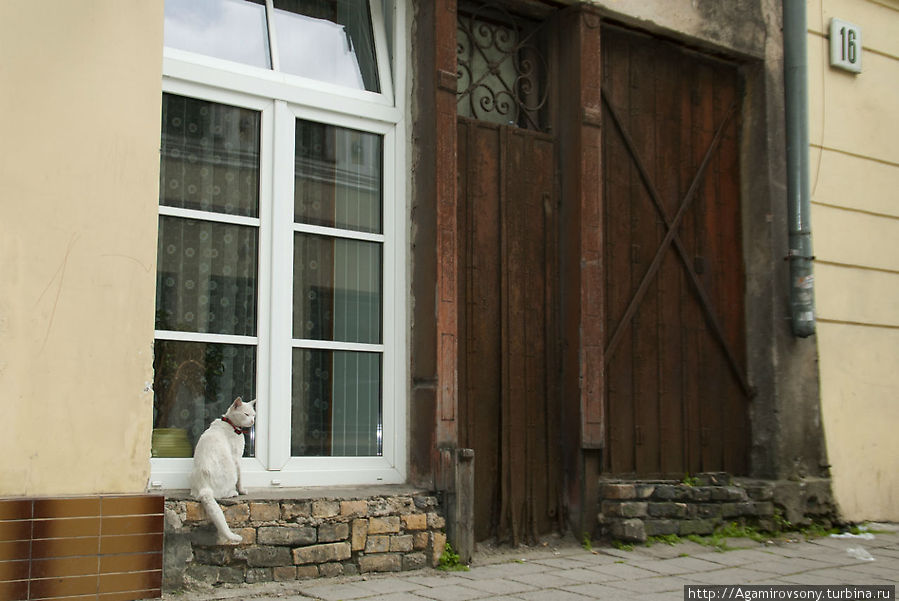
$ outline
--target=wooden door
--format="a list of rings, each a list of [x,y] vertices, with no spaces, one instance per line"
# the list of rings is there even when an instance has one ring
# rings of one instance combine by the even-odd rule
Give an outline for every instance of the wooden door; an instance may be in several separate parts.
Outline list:
[[[479,541],[493,536],[517,545],[554,529],[559,515],[558,423],[556,305],[556,199],[554,191],[554,138],[532,131],[458,117],[458,199],[460,231],[461,298],[464,309],[460,323],[460,445],[475,449],[475,534]]]
[[[744,287],[739,191],[739,77],[737,67],[650,37],[607,26],[602,31],[604,261],[608,335],[605,353],[605,399],[608,424],[604,468],[613,474],[672,475],[721,470],[743,475],[748,469],[748,387],[745,374]]]

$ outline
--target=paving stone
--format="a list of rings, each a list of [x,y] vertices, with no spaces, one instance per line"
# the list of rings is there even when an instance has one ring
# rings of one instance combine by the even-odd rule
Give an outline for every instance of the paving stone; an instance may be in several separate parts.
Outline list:
[[[512,595],[518,593],[536,590],[536,586],[518,581],[500,578],[489,578],[491,579],[470,580],[465,586],[491,594],[491,599],[493,595]]]
[[[570,579],[560,575],[558,572],[551,571],[542,573],[530,574],[520,574],[511,576],[507,579],[530,585],[536,588],[542,588],[553,587],[558,588],[569,585],[580,584],[577,580]]]
[[[554,568],[566,570],[582,568],[589,564],[586,563],[580,559],[569,557],[561,557],[557,558],[537,559],[531,563],[548,566]]]
[[[437,588],[424,589],[416,591],[416,595],[430,599],[441,601],[467,601],[482,598],[489,596],[488,592],[457,584],[457,585],[448,586]]]
[[[641,578],[648,578],[658,576],[654,572],[641,568],[629,565],[625,563],[618,563],[602,566],[598,566],[593,570],[605,574],[609,577],[609,581],[614,580],[631,580]]]
[[[751,584],[757,581],[765,579],[770,579],[773,575],[769,573],[760,572],[744,567],[733,567],[707,572],[695,573],[690,577],[703,584],[717,585],[740,584]]]
[[[299,588],[300,592],[307,596],[328,601],[336,601],[362,598],[370,595],[369,591],[364,587],[365,582],[355,583],[329,583],[304,585]]]
[[[720,569],[721,565],[701,559],[693,557],[679,557],[671,559],[636,561],[628,564],[662,575],[673,575],[684,574],[709,570]]]
[[[558,589],[546,589],[515,595],[525,601],[580,601],[597,599],[596,597],[584,595]],[[607,597],[603,597],[605,600]]]
[[[423,588],[422,585],[412,582],[409,578],[398,576],[392,576],[384,578],[372,578],[365,583],[366,589],[372,593],[382,594],[391,593],[415,591]]]
[[[619,588],[626,591],[639,594],[642,599],[643,595],[651,593],[672,592],[682,593],[684,584],[683,579],[669,576],[646,578],[635,580],[623,580],[613,581],[608,584],[607,587]],[[579,592],[570,588],[565,588],[574,592]]]

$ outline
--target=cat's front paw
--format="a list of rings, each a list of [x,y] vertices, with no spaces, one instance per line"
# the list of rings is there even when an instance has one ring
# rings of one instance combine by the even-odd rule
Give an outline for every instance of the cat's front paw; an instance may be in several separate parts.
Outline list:
[[[226,544],[237,545],[243,542],[243,536],[230,532],[226,536]]]

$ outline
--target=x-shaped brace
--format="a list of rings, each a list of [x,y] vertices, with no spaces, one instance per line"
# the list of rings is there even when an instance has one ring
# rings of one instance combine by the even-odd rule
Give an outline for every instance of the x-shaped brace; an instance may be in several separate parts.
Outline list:
[[[726,127],[737,111],[737,102],[733,103],[719,126],[673,219],[669,218],[661,199],[640,157],[636,147],[604,90],[602,90],[602,99],[633,160],[642,181],[655,207],[663,221],[667,231],[648,269],[617,326],[605,351],[605,364],[608,365],[626,329],[648,289],[652,279],[658,272],[667,249],[673,245],[681,259],[688,277],[699,299],[702,310],[725,354],[729,365],[743,392],[751,398],[755,394],[729,344],[708,296],[692,265],[677,233],[683,217],[694,198],[705,171],[722,138]]]

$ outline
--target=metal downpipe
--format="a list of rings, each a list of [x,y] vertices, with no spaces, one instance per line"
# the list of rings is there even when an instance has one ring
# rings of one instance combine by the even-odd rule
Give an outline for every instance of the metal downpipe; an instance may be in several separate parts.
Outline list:
[[[790,295],[791,323],[793,334],[798,337],[807,337],[815,333],[813,260],[811,238],[810,213],[808,102],[806,0],[783,0],[784,70],[789,247],[788,260],[790,264]]]

